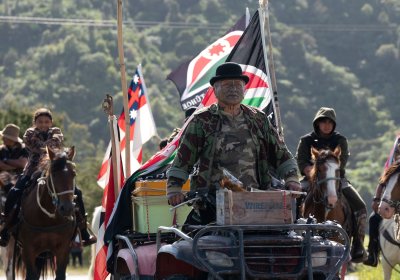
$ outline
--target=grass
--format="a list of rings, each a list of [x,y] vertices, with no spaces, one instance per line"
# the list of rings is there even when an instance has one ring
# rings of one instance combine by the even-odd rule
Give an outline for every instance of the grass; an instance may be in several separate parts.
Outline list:
[[[354,272],[350,272],[346,275],[357,277],[360,280],[384,280],[383,271],[380,261],[377,267],[372,267],[361,264],[357,264],[350,268],[350,270]],[[397,273],[394,269],[392,272],[391,280],[400,280],[400,268],[399,264],[394,268],[399,271]],[[370,236],[366,235],[364,243],[365,248],[367,248],[368,247],[369,237]]]
[[[357,264],[354,272],[347,274],[350,276],[355,276],[360,280],[379,280],[383,279],[383,270],[381,264],[380,264],[376,267],[372,267],[363,265],[361,264]],[[400,273],[393,270],[391,280],[400,280]],[[400,267],[398,264],[395,268],[400,271]]]
[[[88,272],[89,268],[88,266],[78,267],[68,266],[67,269],[67,274],[70,275],[86,275]]]

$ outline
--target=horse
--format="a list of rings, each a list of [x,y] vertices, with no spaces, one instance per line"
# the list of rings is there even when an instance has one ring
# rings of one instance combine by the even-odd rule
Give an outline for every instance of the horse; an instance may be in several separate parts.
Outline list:
[[[399,188],[400,182],[400,161],[396,161],[385,171],[381,178],[380,182],[385,185],[385,189],[380,201],[378,213],[385,219],[391,219],[394,214],[400,214],[400,186]]]
[[[341,151],[340,147],[336,147],[333,151],[326,149],[318,150],[314,148],[311,149],[312,158],[314,162],[310,177],[310,186],[303,204],[303,217],[307,217],[312,216],[316,219],[318,223],[322,223],[328,220],[335,221],[341,225],[348,235],[350,240],[354,234],[354,220],[349,203],[343,194],[342,195],[340,173],[339,169],[340,165],[340,157]],[[346,269],[347,265],[343,265],[341,274],[343,280]],[[333,237],[332,239],[339,242],[343,242],[340,237]]]
[[[379,205],[378,213],[384,218],[380,225],[379,231],[380,233],[379,241],[382,254],[382,266],[385,280],[391,279],[392,270],[393,270],[396,264],[400,264],[400,255],[398,254],[400,247],[400,162],[398,161],[390,166],[384,173],[379,181],[385,185],[385,190],[381,198],[381,201]]]
[[[397,223],[394,217],[390,219],[383,219],[380,225],[379,230],[380,233],[379,238],[379,243],[381,251],[382,258],[381,259],[382,267],[384,275],[384,280],[390,280],[391,278],[392,270],[395,269],[399,274],[400,271],[395,268],[396,264],[400,264],[400,256],[399,252],[400,246],[400,240],[396,237],[396,233],[398,226],[398,220]]]
[[[53,150],[47,147],[47,152],[48,158],[40,163],[40,169],[41,173],[40,177],[31,189],[24,192],[21,204],[21,208],[19,216],[20,220],[17,230],[17,239],[20,244],[21,255],[26,271],[26,279],[33,280],[38,280],[41,274],[46,273],[46,264],[50,263],[52,268],[55,269],[55,280],[65,280],[71,241],[76,234],[76,219],[74,211],[74,193],[76,172],[73,160],[75,153],[75,147],[67,149]]]
[[[13,279],[12,272],[13,251],[14,247],[15,239],[11,236],[9,243],[6,247],[0,247],[0,256],[3,268],[4,271],[8,280]],[[0,174],[0,212],[3,212],[6,199],[9,189],[7,188],[11,185],[14,186],[17,179],[17,175],[6,171],[1,171]]]
[[[341,191],[339,168],[340,164],[339,160],[341,151],[340,147],[338,147],[333,151],[329,150],[317,150],[312,147],[312,156],[314,161],[314,165],[311,173],[310,188],[304,202],[304,208],[303,213],[304,217],[308,217],[309,215],[313,215],[317,222],[321,223],[328,220],[335,220],[344,228],[350,237],[352,236],[353,226],[353,221],[349,204]]]

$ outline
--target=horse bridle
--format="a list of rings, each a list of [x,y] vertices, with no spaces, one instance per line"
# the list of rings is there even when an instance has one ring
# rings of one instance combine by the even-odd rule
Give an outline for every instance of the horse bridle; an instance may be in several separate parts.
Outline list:
[[[384,198],[383,198],[380,200],[386,203],[391,207],[395,209],[395,213],[398,214],[400,214],[400,200],[392,200]]]
[[[51,171],[51,166],[48,171],[48,176],[45,176],[47,172],[43,171],[40,178],[38,178],[37,183],[38,181],[37,196],[36,194],[37,202],[39,207],[45,214],[51,218],[55,218],[55,214],[57,210],[57,207],[59,203],[59,196],[65,195],[68,194],[74,194],[75,192],[75,180],[74,178],[73,186],[72,190],[69,190],[60,192],[56,192],[53,181],[53,177]],[[55,207],[55,209],[54,213],[51,213],[44,208],[41,204],[40,201],[40,197],[39,190],[41,185],[46,185],[49,196],[51,197],[52,203]],[[69,162],[71,161],[67,161],[67,163]]]
[[[322,184],[332,180],[339,181],[342,179],[339,177],[326,177],[326,178],[319,180],[317,180],[316,184],[318,187]],[[316,201],[314,197],[313,200],[313,202],[316,203],[322,203],[326,204],[325,202],[326,196],[323,196],[320,201]],[[330,210],[333,208],[325,206],[325,208]],[[318,179],[318,174],[317,177]]]

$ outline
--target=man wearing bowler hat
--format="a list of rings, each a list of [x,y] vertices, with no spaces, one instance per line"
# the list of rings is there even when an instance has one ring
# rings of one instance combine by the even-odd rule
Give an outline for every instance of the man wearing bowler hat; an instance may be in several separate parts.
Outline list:
[[[243,74],[239,64],[229,62],[221,65],[217,68],[215,76],[211,78],[210,83],[213,87],[218,103],[197,111],[183,133],[177,153],[172,165],[168,172],[167,193],[168,200],[171,205],[176,205],[184,201],[184,196],[181,190],[184,183],[191,175],[191,189],[203,193],[208,193],[210,198],[210,205],[196,207],[189,215],[185,224],[208,224],[216,220],[215,205],[212,201],[224,175],[224,171],[227,171],[243,183],[243,187],[266,190],[271,187],[271,173],[276,175],[281,179],[285,179],[285,188],[297,191],[301,190],[298,178],[297,163],[270,123],[265,113],[253,107],[241,104],[244,97],[245,85],[249,82],[249,78]],[[191,172],[195,165],[195,173]]]
[[[11,124],[7,124],[1,132],[0,130],[0,136],[3,143],[0,147],[0,171],[6,171],[13,175],[20,175],[27,162],[28,156],[28,152],[25,147],[22,140],[19,136],[20,129],[17,125]],[[6,184],[7,192],[11,186],[10,183]]]

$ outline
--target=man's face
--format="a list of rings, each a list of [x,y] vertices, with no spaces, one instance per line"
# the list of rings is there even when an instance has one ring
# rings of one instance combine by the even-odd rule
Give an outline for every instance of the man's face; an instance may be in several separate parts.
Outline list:
[[[334,123],[331,119],[327,118],[323,118],[318,121],[318,126],[320,133],[324,135],[328,135],[332,133],[334,127]]]
[[[13,147],[16,143],[16,142],[6,137],[2,137],[3,144],[8,147]]]
[[[215,94],[219,102],[224,104],[227,105],[239,105],[244,98],[244,91],[245,85],[244,81],[243,81],[239,79],[225,79],[227,80],[222,80],[218,81],[214,84],[214,88]]]

